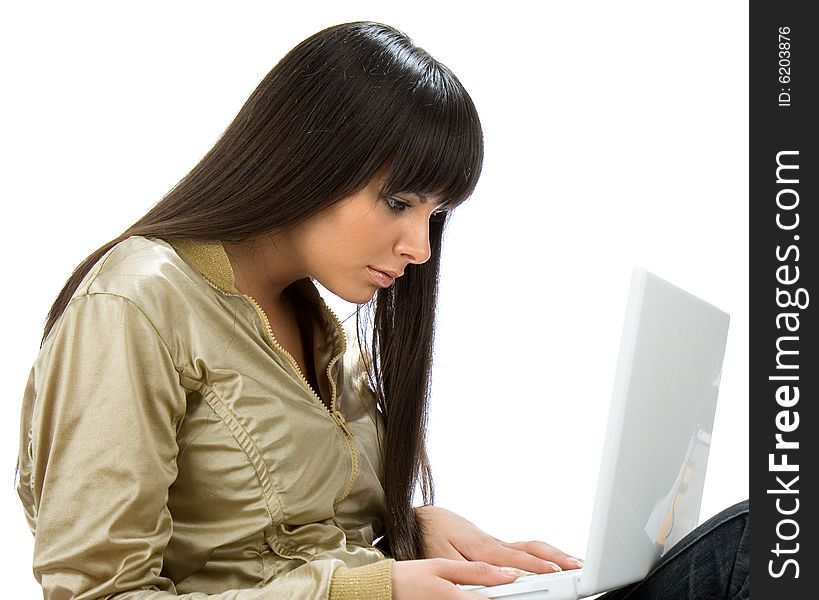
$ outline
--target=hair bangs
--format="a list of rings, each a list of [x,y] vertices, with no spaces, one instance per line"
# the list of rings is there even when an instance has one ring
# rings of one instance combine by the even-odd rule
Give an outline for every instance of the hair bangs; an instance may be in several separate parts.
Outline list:
[[[471,99],[452,73],[442,64],[432,61],[413,91],[414,101],[397,119],[393,139],[397,140],[387,167],[384,193],[390,194],[403,192],[435,197],[445,210],[452,209],[468,198],[474,190],[481,172],[483,160],[483,135],[477,112]]]

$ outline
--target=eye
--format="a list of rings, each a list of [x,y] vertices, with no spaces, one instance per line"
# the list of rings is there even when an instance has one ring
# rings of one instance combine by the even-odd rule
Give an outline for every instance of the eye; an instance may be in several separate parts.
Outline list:
[[[383,199],[387,206],[390,212],[397,214],[403,212],[408,209],[412,206],[410,203],[393,196],[384,196]]]

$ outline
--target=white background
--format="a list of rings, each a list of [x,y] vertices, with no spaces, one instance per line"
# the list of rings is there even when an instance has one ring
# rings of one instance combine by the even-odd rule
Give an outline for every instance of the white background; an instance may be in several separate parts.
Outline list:
[[[0,439],[0,506],[5,597],[34,598],[41,594],[30,573],[32,541],[13,487],[21,399],[47,310],[68,274],[88,253],[126,228],[188,171],[209,148],[265,73],[296,43],[328,25],[355,20],[380,20],[403,30],[456,73],[475,100],[485,129],[485,171],[474,197],[455,212],[445,245],[429,444],[440,504],[459,512],[499,538],[545,540],[581,556],[584,551],[631,267],[639,264],[717,305],[732,316],[702,513],[706,517],[748,495],[748,118],[747,5],[739,2],[504,2],[492,7],[437,1],[402,3],[370,2],[132,2],[19,3],[0,12],[3,252],[2,435]]]

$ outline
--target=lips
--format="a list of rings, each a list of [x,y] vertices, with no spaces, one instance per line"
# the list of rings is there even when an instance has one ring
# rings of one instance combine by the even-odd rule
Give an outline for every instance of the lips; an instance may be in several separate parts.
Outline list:
[[[394,279],[395,279],[403,275],[403,272],[391,271],[393,270],[385,269],[377,269],[373,267],[371,267],[375,270],[384,273]]]
[[[396,278],[401,276],[401,274],[394,271],[386,270],[381,270],[368,266],[367,270],[372,280],[381,287],[386,288],[390,287],[393,285]]]

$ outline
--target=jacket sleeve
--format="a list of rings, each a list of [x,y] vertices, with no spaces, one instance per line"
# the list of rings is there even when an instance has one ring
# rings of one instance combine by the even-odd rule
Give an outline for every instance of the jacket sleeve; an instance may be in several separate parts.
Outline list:
[[[168,489],[176,477],[176,430],[186,411],[186,395],[170,351],[150,320],[128,299],[110,294],[89,294],[73,299],[47,341],[37,367],[34,390],[36,394],[29,446],[30,470],[26,468],[25,495],[30,497],[29,518],[35,525],[34,571],[47,600],[90,599],[147,600],[185,599],[254,600],[307,597],[340,600],[351,598],[389,599],[391,559],[348,570],[340,560],[317,560],[297,568],[259,588],[229,590],[213,596],[203,593],[177,594],[172,581],[162,575],[163,553],[172,533],[172,517],[167,507]]]

